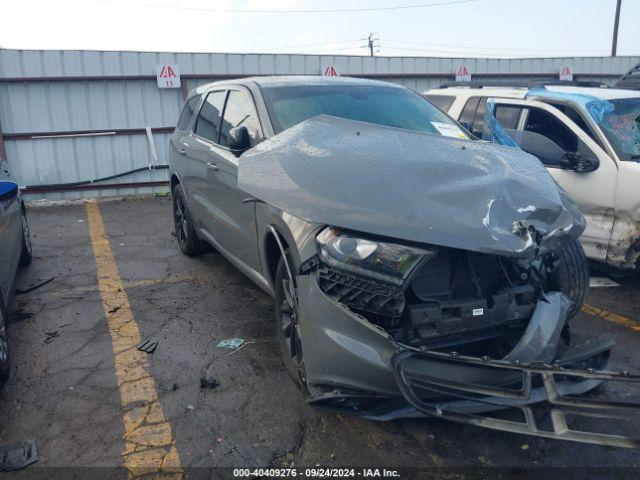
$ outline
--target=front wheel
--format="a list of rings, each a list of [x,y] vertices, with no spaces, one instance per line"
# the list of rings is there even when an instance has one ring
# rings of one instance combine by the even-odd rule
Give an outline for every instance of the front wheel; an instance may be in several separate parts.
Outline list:
[[[281,258],[277,268],[275,280],[275,317],[276,337],[286,369],[295,382],[306,390],[306,376],[303,351],[300,336],[300,322],[295,272],[291,271],[291,277],[287,270],[284,258]]]
[[[573,303],[567,315],[568,320],[574,317],[580,311],[588,291],[590,277],[587,258],[581,245],[576,239],[564,249],[558,253],[558,263],[550,278],[549,287],[553,290],[559,291],[565,294]]]

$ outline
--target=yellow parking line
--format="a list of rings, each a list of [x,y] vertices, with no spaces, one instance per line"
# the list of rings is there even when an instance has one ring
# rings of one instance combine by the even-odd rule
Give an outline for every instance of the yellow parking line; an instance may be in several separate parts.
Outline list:
[[[587,304],[583,304],[582,311],[588,314],[594,315],[611,322],[627,327],[634,331],[640,332],[640,323],[628,318],[618,314],[593,306]]]
[[[133,477],[150,473],[162,472],[174,478],[181,478],[180,461],[170,425],[165,418],[158,396],[155,382],[150,372],[147,354],[135,349],[141,340],[139,329],[135,320],[106,235],[98,204],[94,201],[86,204],[91,240],[97,268],[98,286],[111,336],[114,355],[116,376],[122,405],[124,410],[124,448],[122,453],[124,465]]]

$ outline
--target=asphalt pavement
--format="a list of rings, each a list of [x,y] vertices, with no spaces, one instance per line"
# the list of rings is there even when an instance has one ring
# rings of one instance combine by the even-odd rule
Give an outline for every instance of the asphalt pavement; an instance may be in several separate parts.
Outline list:
[[[516,474],[540,478],[547,474],[555,478],[639,478],[640,453],[636,451],[540,439],[428,419],[376,423],[355,417],[320,412],[305,404],[303,393],[286,375],[275,343],[272,300],[215,251],[194,259],[180,254],[172,229],[170,198],[138,198],[82,204],[29,208],[34,254],[33,264],[19,273],[17,285],[22,290],[52,278],[51,282],[28,293],[14,296],[9,330],[13,359],[11,378],[0,392],[0,445],[31,439],[36,440],[40,460],[14,475],[22,478],[98,474],[123,476],[122,465],[139,466],[141,475],[158,461],[176,476],[195,477],[213,467],[240,467],[245,468],[339,466],[413,469],[408,472],[439,478],[470,478],[483,471],[484,478],[509,478]],[[619,279],[620,287],[592,289],[573,329],[582,333],[614,332],[618,337],[613,366],[622,370],[640,371],[640,276]],[[216,347],[219,341],[232,338],[245,338],[245,346],[234,352]],[[158,344],[152,354],[137,351],[134,346],[145,339]],[[200,386],[202,377],[215,380],[213,389]],[[630,418],[630,425],[638,425],[637,418]]]

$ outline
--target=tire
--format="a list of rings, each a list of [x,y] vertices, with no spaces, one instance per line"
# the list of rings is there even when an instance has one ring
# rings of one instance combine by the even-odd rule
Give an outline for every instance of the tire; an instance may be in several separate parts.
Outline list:
[[[192,256],[196,256],[202,254],[211,249],[210,245],[198,237],[192,217],[190,213],[182,185],[177,184],[174,189],[172,194],[173,202],[173,212],[175,233],[180,249],[185,255]]]
[[[19,262],[19,266],[26,266],[31,264],[32,260],[32,245],[26,210],[24,206],[22,208],[21,224],[22,222],[22,245],[21,254]]]
[[[9,377],[10,367],[10,356],[7,331],[8,318],[8,314],[4,304],[4,296],[1,290],[0,292],[0,385],[4,384]]]
[[[307,387],[306,382],[306,373],[304,363],[304,357],[302,347],[299,336],[294,332],[297,332],[298,318],[297,308],[291,306],[291,301],[285,293],[285,289],[289,283],[288,274],[283,257],[278,264],[275,279],[275,304],[274,308],[275,316],[275,332],[276,340],[279,346],[284,364],[289,374],[296,384],[306,391]],[[294,287],[295,285],[295,272],[292,272]],[[297,304],[297,292],[294,303]],[[290,338],[293,332],[294,338]]]
[[[573,303],[568,313],[567,320],[575,317],[581,308],[588,290],[590,277],[588,263],[583,248],[576,239],[563,250],[558,252],[558,263],[556,268],[551,275],[549,285],[551,289],[564,293]]]

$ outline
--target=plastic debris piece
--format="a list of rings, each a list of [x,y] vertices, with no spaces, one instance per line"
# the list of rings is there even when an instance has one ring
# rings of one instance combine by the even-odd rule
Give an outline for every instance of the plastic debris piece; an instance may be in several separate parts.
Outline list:
[[[203,389],[207,388],[208,389],[213,389],[220,385],[220,384],[216,377],[213,364],[209,364],[204,371],[201,376],[200,381],[200,387]]]
[[[232,339],[227,339],[220,341],[217,345],[218,348],[221,348],[225,349],[234,350],[242,346],[245,340],[241,338],[230,338]]]
[[[18,470],[38,461],[38,454],[36,445],[34,440],[27,440],[27,441],[11,444],[4,446],[0,446],[0,471],[11,471]]]
[[[137,346],[137,350],[150,354],[154,352],[158,345],[158,342],[149,340],[145,340]]]
[[[213,389],[220,385],[220,384],[216,378],[210,376],[200,377],[200,387],[204,389],[206,388],[209,389]]]

